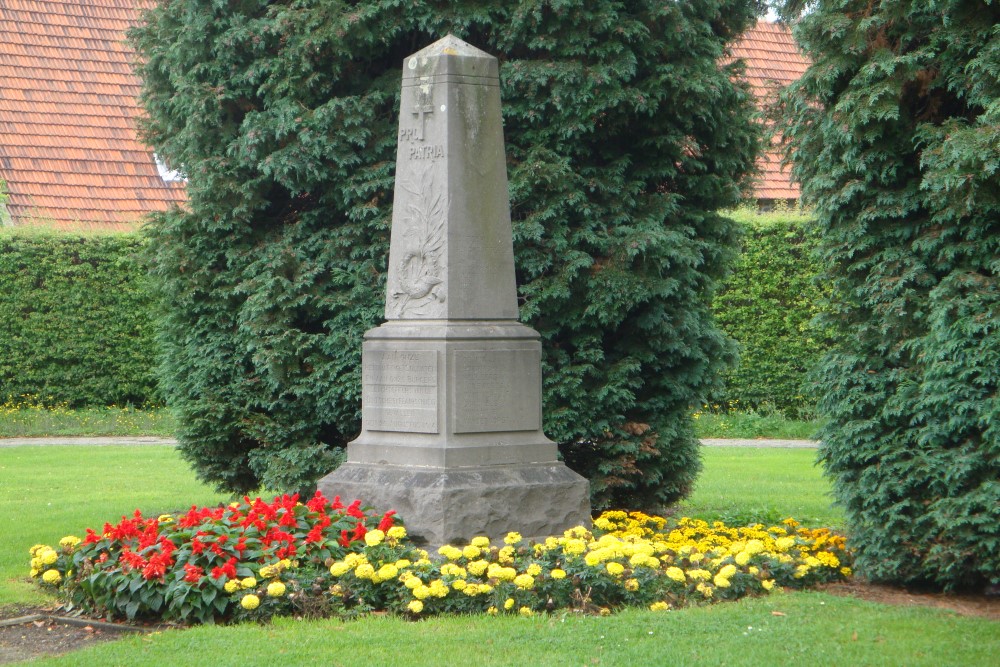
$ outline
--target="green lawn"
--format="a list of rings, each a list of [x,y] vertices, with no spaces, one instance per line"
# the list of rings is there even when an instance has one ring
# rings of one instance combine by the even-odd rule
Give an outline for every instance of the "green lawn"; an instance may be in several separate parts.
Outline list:
[[[768,664],[905,665],[989,664],[1000,649],[1000,624],[935,610],[889,607],[812,592],[777,594],[770,597],[669,612],[631,610],[603,618],[557,614],[535,618],[439,617],[412,623],[388,616],[347,622],[279,620],[268,626],[205,627],[126,638],[33,665],[191,664],[236,665],[379,664],[436,665],[458,662],[469,665],[630,665],[757,665]],[[67,533],[77,534],[138,508],[153,513],[227,500],[195,480],[175,449],[161,446],[137,447],[0,447],[0,604],[33,604],[45,600],[26,583],[27,549],[36,542],[53,543]],[[826,484],[813,464],[815,450],[705,448],[705,469],[694,496],[682,506],[685,514],[710,519],[730,513],[792,515],[814,524],[840,524],[841,516],[829,507]]]

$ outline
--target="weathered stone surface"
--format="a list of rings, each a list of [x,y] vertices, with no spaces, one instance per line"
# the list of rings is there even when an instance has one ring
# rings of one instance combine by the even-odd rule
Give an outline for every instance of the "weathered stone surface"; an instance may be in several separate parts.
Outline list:
[[[518,531],[527,539],[556,535],[573,526],[589,523],[589,495],[587,482],[561,464],[486,467],[439,470],[394,466],[356,464],[342,467],[321,480],[320,489],[327,495],[340,495],[344,499],[360,498],[375,507],[392,507],[405,519],[408,533],[418,540],[435,546],[465,542],[478,534],[498,539],[511,531]]]
[[[366,333],[362,353],[362,432],[348,447],[348,462],[319,482],[323,493],[399,512],[411,533],[435,543],[518,530],[527,535],[544,536],[590,520],[588,483],[559,462],[557,446],[542,433],[541,347],[538,333],[519,323],[496,59],[450,35],[404,61],[397,168],[385,314],[388,322]]]
[[[387,319],[514,319],[518,316],[506,171],[503,144],[497,59],[450,35],[406,59],[403,70],[393,214],[385,314]]]

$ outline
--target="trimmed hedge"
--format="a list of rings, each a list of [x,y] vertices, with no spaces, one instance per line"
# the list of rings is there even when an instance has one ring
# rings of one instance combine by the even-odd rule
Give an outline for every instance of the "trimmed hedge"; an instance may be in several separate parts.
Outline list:
[[[0,400],[23,395],[33,395],[46,404],[67,403],[71,407],[141,404],[158,401],[153,370],[155,352],[151,299],[142,264],[137,254],[145,243],[139,235],[97,235],[87,236],[35,232],[27,233],[6,231],[0,234]]]
[[[152,374],[157,350],[151,331],[153,325],[143,265],[135,255],[145,242],[137,235],[79,237],[40,233],[10,235],[0,235],[0,398],[23,394],[49,396],[77,407],[125,403],[141,404],[159,401]],[[741,210],[727,214],[743,228],[742,253],[732,272],[715,297],[712,307],[721,329],[740,344],[741,365],[725,375],[726,388],[712,397],[714,403],[726,409],[777,410],[792,418],[812,415],[814,399],[802,390],[805,372],[816,363],[824,348],[821,339],[808,323],[816,313],[819,291],[814,282],[817,266],[812,255],[816,240],[808,230],[809,217],[796,212],[758,214]],[[70,281],[64,268],[74,257],[86,257],[86,283],[79,263]],[[106,324],[124,323],[116,329],[114,353],[109,349]],[[102,326],[64,326],[67,321],[88,321],[101,320]],[[111,374],[98,369],[114,366]],[[60,304],[61,311],[44,304]],[[79,342],[82,334],[91,342]]]
[[[817,239],[810,216],[796,211],[768,213],[741,210],[729,214],[744,230],[740,257],[733,271],[714,298],[713,307],[719,326],[740,345],[740,363],[724,375],[725,389],[712,400],[722,410],[777,411],[791,418],[809,418],[813,416],[815,397],[805,390],[806,373],[815,366],[826,347],[820,333],[810,324],[818,312],[821,293],[815,279],[819,268],[815,254]]]

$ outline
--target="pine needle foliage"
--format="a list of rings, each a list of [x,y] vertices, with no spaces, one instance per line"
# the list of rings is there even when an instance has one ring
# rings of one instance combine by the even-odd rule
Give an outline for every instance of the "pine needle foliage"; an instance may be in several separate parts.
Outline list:
[[[499,56],[521,316],[543,336],[545,427],[571,466],[592,480],[596,506],[655,507],[687,494],[700,464],[689,415],[733,358],[733,347],[712,322],[709,293],[733,257],[736,226],[714,211],[738,202],[759,143],[749,90],[732,79],[740,65],[720,66],[726,45],[750,25],[758,8],[753,0],[701,0],[690,2],[547,0],[448,2],[298,0],[218,2],[163,0],[131,35],[141,57],[148,140],[165,159],[188,175],[189,207],[161,216],[151,225],[153,271],[164,305],[162,379],[169,403],[179,414],[182,450],[202,478],[226,489],[305,489],[337,465],[342,447],[359,431],[361,338],[382,319],[391,210],[401,69],[403,58],[449,33]]]
[[[932,584],[954,588],[1000,582],[1000,243],[1000,3],[964,0],[840,0],[815,2],[796,24],[795,35],[814,64],[786,97],[789,136],[805,198],[816,204],[826,281],[834,295],[827,324],[835,328],[838,342],[815,374],[822,410],[830,417],[821,456],[846,515],[861,571],[878,580]]]

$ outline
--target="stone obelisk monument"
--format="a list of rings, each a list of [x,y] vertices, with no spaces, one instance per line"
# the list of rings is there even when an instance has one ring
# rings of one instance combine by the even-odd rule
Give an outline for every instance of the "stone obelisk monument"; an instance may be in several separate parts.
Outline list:
[[[590,520],[588,482],[557,460],[557,446],[542,433],[541,384],[541,347],[538,333],[518,322],[511,225],[501,116],[497,59],[450,35],[404,60],[395,187],[385,313],[388,322],[366,333],[363,347],[361,435],[349,445],[347,462],[318,483],[325,495],[359,499],[381,510],[395,509],[405,521],[409,534],[435,545],[480,535],[498,537],[514,529],[531,538],[551,535]]]

